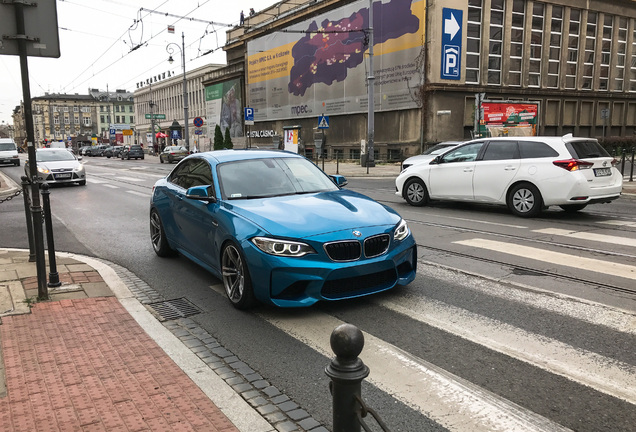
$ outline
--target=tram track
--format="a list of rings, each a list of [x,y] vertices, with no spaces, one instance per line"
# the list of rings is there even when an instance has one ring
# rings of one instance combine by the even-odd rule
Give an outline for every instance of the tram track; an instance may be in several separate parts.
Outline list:
[[[418,242],[418,247],[423,249],[457,257],[511,268],[514,273],[528,275],[546,276],[570,282],[576,282],[597,288],[601,288],[616,292],[632,295],[636,295],[636,288],[629,288],[572,275],[563,275],[558,272],[549,270],[545,270],[513,263],[469,253],[456,251],[449,248],[431,246]],[[430,222],[426,222],[406,219],[409,224],[422,225],[462,232],[501,238],[508,240],[521,241],[525,243],[532,243],[544,245],[597,254],[632,259],[636,259],[636,255],[598,249],[551,241],[538,239],[533,239],[525,237],[471,228],[466,228]]]

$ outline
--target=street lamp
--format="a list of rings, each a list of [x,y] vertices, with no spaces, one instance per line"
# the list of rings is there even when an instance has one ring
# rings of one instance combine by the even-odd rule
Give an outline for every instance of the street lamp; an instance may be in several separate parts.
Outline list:
[[[187,84],[186,75],[185,56],[184,33],[182,31],[182,44],[181,48],[178,44],[173,43],[169,43],[166,47],[166,51],[169,53],[169,57],[168,61],[171,65],[174,61],[172,55],[174,51],[173,45],[181,51],[183,72],[183,100],[184,112],[185,134],[186,149],[189,151],[189,142],[188,119],[188,107]]]

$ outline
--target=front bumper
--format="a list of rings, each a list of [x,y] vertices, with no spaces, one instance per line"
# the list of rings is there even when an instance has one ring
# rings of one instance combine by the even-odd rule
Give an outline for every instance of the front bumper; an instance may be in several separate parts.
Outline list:
[[[253,246],[246,245],[245,251],[255,296],[261,301],[281,307],[307,307],[319,301],[334,301],[364,296],[388,290],[398,285],[407,285],[416,278],[417,249],[413,236],[408,237],[382,255],[371,259],[366,259],[350,262],[335,262],[323,259],[323,255],[308,255],[302,258],[283,258],[267,255]]]

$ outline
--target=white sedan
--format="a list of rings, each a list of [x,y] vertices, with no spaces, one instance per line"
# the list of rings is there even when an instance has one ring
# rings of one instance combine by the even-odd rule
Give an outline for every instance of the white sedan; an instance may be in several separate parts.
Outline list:
[[[404,198],[409,205],[422,206],[433,200],[441,200],[500,204],[506,205],[516,216],[533,217],[549,206],[556,205],[567,211],[578,211],[593,203],[607,203],[619,197],[622,190],[622,176],[615,166],[618,162],[593,138],[576,138],[569,134],[562,137],[528,137],[486,138],[469,141],[436,157],[430,162],[413,165],[401,172],[396,181],[396,194]]]

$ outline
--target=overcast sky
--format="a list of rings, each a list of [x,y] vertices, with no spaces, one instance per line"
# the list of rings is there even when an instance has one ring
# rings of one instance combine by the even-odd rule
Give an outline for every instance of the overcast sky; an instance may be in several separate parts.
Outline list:
[[[211,63],[225,63],[225,52],[220,48],[224,45],[227,27],[211,23],[238,25],[241,9],[247,15],[250,7],[258,11],[278,2],[271,0],[57,0],[57,16],[61,56],[57,58],[28,57],[31,97],[43,96],[45,92],[54,93],[87,94],[89,88],[135,91],[137,82],[169,70],[179,75],[182,71],[180,50],[175,48],[173,65],[167,62],[169,55],[165,47],[170,43],[181,45],[181,33],[185,33],[186,71]],[[0,120],[12,125],[11,115],[14,109],[23,99],[20,65],[18,56],[0,55]],[[175,27],[174,35],[167,32],[168,24]],[[0,12],[5,13],[9,9],[5,6]],[[211,50],[217,50],[209,54],[201,55]],[[139,49],[130,50],[140,45]]]

